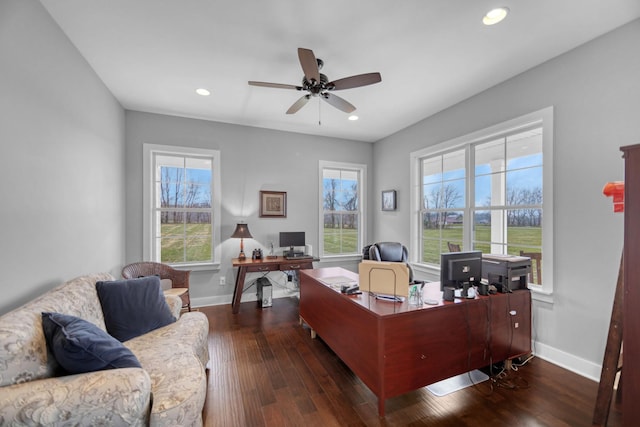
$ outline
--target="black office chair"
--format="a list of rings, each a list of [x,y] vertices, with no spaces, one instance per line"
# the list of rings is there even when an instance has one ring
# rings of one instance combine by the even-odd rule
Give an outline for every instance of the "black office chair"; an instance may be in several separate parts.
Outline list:
[[[405,262],[409,271],[409,278],[410,282],[413,282],[413,272],[408,260],[408,251],[405,246],[398,242],[380,242],[370,245],[368,255],[370,260],[378,261],[399,262]]]

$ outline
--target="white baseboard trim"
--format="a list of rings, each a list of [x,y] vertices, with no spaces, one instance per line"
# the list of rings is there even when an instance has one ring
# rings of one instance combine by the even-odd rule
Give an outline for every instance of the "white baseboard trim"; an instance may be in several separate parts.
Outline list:
[[[192,307],[199,307],[231,304],[233,296],[231,295],[220,295],[222,296],[217,296],[198,298],[191,298],[191,303]],[[281,288],[281,287],[274,286],[272,298],[283,298],[287,297],[298,296],[298,292],[297,290]],[[241,302],[248,302],[257,301],[256,291],[243,294]]]
[[[545,344],[538,342],[534,342],[533,347],[535,350],[535,356],[596,382],[599,382],[601,371],[601,365],[587,360],[563,351]]]

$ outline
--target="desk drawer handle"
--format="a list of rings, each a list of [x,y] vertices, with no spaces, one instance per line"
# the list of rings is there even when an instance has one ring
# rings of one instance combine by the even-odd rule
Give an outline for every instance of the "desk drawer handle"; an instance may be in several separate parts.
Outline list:
[[[268,271],[271,269],[268,267],[259,267],[258,270],[261,271]]]
[[[302,267],[299,265],[289,265],[288,268],[290,270],[299,269]]]

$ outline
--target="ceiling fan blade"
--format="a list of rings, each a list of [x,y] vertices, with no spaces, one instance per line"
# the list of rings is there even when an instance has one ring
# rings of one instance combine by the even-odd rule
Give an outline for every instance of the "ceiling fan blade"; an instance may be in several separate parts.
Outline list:
[[[377,72],[372,72],[374,73],[369,73],[357,75],[352,76],[336,80],[327,84],[327,88],[330,90],[341,90],[359,87],[373,84],[381,82],[381,75]]]
[[[299,99],[287,110],[286,114],[293,114],[300,110],[307,103],[311,97],[312,96],[308,94],[303,96]]]
[[[318,65],[316,58],[312,50],[303,48],[298,48],[298,54],[300,63],[305,75],[306,79],[310,82],[314,80],[319,83],[320,79]]]
[[[333,106],[342,111],[348,113],[355,111],[356,107],[351,104],[347,101],[342,98],[332,94],[326,92],[321,95],[324,100]]]
[[[302,90],[302,87],[293,85],[285,84],[273,83],[254,81],[248,81],[248,84],[253,86],[268,87],[272,88],[291,89]]]

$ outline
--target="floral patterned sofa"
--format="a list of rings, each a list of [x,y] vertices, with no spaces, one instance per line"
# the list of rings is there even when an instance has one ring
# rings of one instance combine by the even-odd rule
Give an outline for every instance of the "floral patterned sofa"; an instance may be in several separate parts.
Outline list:
[[[180,315],[181,303],[179,296],[167,296],[167,303],[177,321],[122,343],[137,357],[142,368],[128,367],[62,376],[56,376],[56,363],[48,352],[42,324],[42,312],[55,312],[74,316],[87,321],[106,331],[101,303],[96,288],[96,282],[115,280],[111,275],[104,273],[83,276],[69,281],[22,306],[0,317],[0,425],[15,426],[29,425],[64,426],[106,425],[123,426],[202,426],[202,410],[206,395],[206,365],[209,359],[208,348],[208,320],[202,312],[189,312]]]

